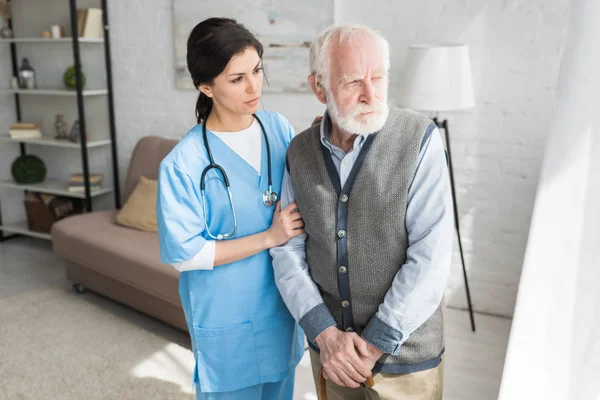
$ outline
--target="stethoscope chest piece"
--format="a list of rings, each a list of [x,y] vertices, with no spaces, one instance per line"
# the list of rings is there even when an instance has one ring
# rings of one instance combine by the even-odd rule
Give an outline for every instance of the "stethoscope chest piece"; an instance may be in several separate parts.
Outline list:
[[[278,200],[278,196],[276,192],[273,192],[271,187],[269,187],[263,194],[263,203],[268,207],[270,207],[274,205]]]

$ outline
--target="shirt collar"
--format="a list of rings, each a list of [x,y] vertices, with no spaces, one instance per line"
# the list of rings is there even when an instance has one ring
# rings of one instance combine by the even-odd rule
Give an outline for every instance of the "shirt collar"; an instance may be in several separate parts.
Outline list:
[[[326,147],[332,153],[334,145],[330,142],[330,129],[332,121],[327,110],[326,110],[323,116],[323,118],[320,124],[320,138],[322,145]],[[366,139],[368,135],[358,135],[354,143],[354,148],[361,145]]]

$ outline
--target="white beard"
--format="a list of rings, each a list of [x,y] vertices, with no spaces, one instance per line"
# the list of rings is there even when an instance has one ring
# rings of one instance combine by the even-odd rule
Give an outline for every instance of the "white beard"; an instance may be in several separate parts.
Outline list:
[[[352,134],[365,135],[374,133],[378,131],[384,126],[389,114],[389,108],[387,104],[387,99],[383,102],[377,101],[375,105],[358,104],[354,106],[344,115],[342,115],[334,99],[333,94],[330,89],[327,89],[327,106],[329,114],[335,124],[341,129]],[[363,117],[363,121],[356,120],[356,117],[363,113],[374,112],[370,116]]]

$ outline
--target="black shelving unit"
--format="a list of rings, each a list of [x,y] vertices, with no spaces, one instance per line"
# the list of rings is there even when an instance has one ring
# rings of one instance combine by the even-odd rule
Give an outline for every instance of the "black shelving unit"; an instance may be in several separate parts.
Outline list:
[[[81,154],[82,170],[84,177],[85,191],[82,195],[66,192],[62,189],[53,188],[52,184],[24,185],[10,184],[10,182],[0,183],[0,188],[6,187],[28,191],[35,191],[75,198],[83,199],[86,212],[93,211],[92,198],[113,192],[115,205],[118,210],[121,206],[114,107],[110,49],[109,20],[107,0],[101,0],[104,39],[88,40],[78,37],[77,0],[69,0],[70,25],[72,32],[71,39],[73,54],[73,61],[76,71],[76,92],[65,90],[39,90],[31,89],[15,90],[9,89],[4,91],[14,92],[16,115],[17,122],[22,122],[22,114],[21,95],[30,95],[60,96],[67,95],[76,97],[77,111],[81,134],[79,144]],[[84,41],[104,44],[106,82],[107,86],[106,90],[98,90],[84,91],[82,87],[81,62],[80,44]],[[95,96],[99,95],[107,97],[110,140],[93,143],[87,141],[84,96]],[[89,177],[90,173],[88,152],[91,148],[102,147],[110,144],[112,163],[113,187],[95,192],[91,192]],[[2,212],[2,207],[0,202],[0,242],[15,236],[26,235],[42,238],[49,239],[50,235],[29,231],[23,226],[15,226],[3,225]],[[37,38],[0,39],[0,43],[10,43],[10,47],[13,77],[18,75],[18,59],[17,44],[32,42],[52,42],[52,40]],[[32,141],[19,141],[20,154],[24,156],[27,152],[26,144]],[[13,30],[13,20],[9,18],[8,23],[9,27]]]

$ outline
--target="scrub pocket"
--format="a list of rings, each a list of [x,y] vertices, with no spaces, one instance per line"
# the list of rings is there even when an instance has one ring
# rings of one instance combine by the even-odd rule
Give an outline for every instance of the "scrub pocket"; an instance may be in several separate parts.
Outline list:
[[[232,391],[260,384],[260,377],[256,353],[253,328],[251,321],[242,324],[229,327],[213,329],[194,327],[197,363],[196,368],[201,392],[213,392]]]

